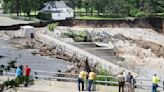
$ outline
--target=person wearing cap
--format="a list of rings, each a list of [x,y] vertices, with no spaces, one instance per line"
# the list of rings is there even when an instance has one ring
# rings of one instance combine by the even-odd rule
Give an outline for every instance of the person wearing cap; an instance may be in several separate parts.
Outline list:
[[[158,75],[154,74],[154,76],[152,78],[152,92],[157,92],[158,83],[160,82],[160,78],[156,76]]]
[[[80,92],[80,84],[82,84],[82,91],[84,91],[84,80],[86,79],[87,73],[85,70],[83,70],[79,73],[78,82],[78,89]]]

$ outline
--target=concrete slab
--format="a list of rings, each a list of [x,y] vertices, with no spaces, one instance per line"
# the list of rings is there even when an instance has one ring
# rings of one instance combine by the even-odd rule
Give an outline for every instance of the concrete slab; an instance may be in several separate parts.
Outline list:
[[[11,17],[0,16],[0,26],[8,26],[20,24],[25,24],[32,23],[32,21],[27,21],[14,19],[10,18]]]

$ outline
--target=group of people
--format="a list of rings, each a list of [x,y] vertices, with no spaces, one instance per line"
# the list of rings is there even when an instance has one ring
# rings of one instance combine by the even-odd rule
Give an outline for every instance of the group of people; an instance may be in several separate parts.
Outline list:
[[[95,69],[89,69],[85,68],[87,69],[82,69],[82,71],[80,71],[78,78],[78,90],[81,91],[81,90],[83,91],[94,91],[91,89],[94,89],[93,86],[95,79],[96,81],[96,76]],[[124,73],[124,71],[114,76],[119,76],[117,77],[119,86],[119,92],[135,92],[136,85],[136,81],[132,74],[131,73],[130,71],[126,76]],[[31,71],[31,67],[30,69],[28,65],[25,66],[25,67],[22,65],[18,66],[17,65],[15,76],[19,79],[24,76],[26,80],[25,81],[25,86],[28,86],[29,82],[30,73]],[[154,75],[152,78],[152,92],[157,92],[158,84],[160,82],[160,78],[155,74]],[[86,86],[87,84],[86,89],[84,86],[85,81],[86,81]],[[85,88],[85,90],[83,89]]]
[[[126,74],[126,77],[124,77],[123,72],[119,74],[121,75],[118,76],[119,88],[119,92],[121,92],[122,89],[122,92],[125,92],[123,91],[128,92],[135,92],[136,84],[135,86],[136,82],[136,81],[132,74],[129,72],[127,76]],[[160,78],[155,74],[154,75],[152,78],[152,92],[157,92],[158,83],[160,82]],[[124,88],[125,86],[125,90]]]
[[[78,82],[78,88],[79,92],[80,90],[84,91],[84,81],[86,80],[88,84],[88,86],[86,86],[86,90],[88,90],[90,92],[92,89],[91,90],[92,86],[92,85],[94,81],[96,78],[96,74],[94,70],[93,69],[89,72],[85,71],[87,70],[83,70],[79,73]],[[81,86],[82,84],[82,90],[81,88],[80,84]]]
[[[23,85],[28,86],[29,80],[31,69],[32,68],[29,68],[27,64],[25,67],[22,65],[18,66],[17,65],[15,76],[17,77],[15,78],[22,79],[20,78],[24,76],[25,78],[25,84]]]
[[[134,92],[135,90],[134,91],[135,87],[135,84],[136,82],[133,76],[130,72],[125,76],[124,75],[122,71],[118,77],[119,88],[119,92],[122,92],[120,91],[124,92],[124,90],[127,92]],[[125,86],[126,89],[124,89]]]
[[[130,72],[125,76],[123,72],[121,72],[121,74],[120,72],[118,76],[117,80],[118,78],[119,90],[118,88],[119,92],[135,92],[136,85],[136,81],[132,74]],[[79,73],[78,82],[78,90],[80,91],[82,91],[80,90],[85,91],[84,88],[84,84],[85,80],[88,82],[86,82],[88,86],[87,85],[86,90],[90,91],[89,92],[93,90],[91,89],[93,85],[94,80],[96,80],[96,72],[95,74],[94,70],[92,70],[89,72],[88,72],[84,70],[83,70]],[[152,79],[152,92],[157,92],[158,83],[160,82],[160,78],[158,77],[157,76],[155,73]],[[82,89],[81,87],[82,84]]]

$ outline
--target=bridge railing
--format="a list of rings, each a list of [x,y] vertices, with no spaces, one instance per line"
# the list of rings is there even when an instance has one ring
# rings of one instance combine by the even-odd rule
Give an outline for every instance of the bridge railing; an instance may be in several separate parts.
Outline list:
[[[31,75],[33,78],[34,79],[45,79],[51,81],[63,81],[72,82],[76,82],[78,78],[78,74],[65,73],[57,72],[41,71],[37,70],[33,70],[31,74]],[[112,81],[108,79],[112,78],[116,78],[113,76],[107,76],[101,75],[97,75],[97,79],[99,78],[103,78],[104,80],[96,80],[95,83],[98,84],[102,84],[107,86],[111,84],[119,85],[118,84],[118,82],[116,81]],[[145,89],[151,89],[152,85],[151,80],[147,79],[144,79],[136,78],[137,83],[135,85],[138,87],[136,88]],[[157,89],[161,90],[164,90],[164,81],[161,81],[159,84],[159,88]],[[13,76],[16,74],[12,72],[8,72],[3,74],[6,76]]]

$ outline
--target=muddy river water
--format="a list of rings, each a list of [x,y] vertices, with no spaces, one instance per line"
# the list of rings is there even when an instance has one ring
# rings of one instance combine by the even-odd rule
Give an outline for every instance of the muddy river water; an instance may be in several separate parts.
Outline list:
[[[14,48],[13,44],[12,44],[10,39],[7,37],[5,37],[1,36],[0,39],[0,55],[4,56],[8,56],[9,57],[1,58],[0,61],[0,65],[3,64],[7,64],[8,61],[13,60],[16,58],[17,58],[17,65],[28,65],[34,70],[48,71],[55,72],[58,70],[63,70],[61,71],[68,70],[68,65],[69,67],[70,63],[65,61],[54,58],[45,57],[41,56],[34,56],[30,53],[34,50],[30,49],[20,49]]]

